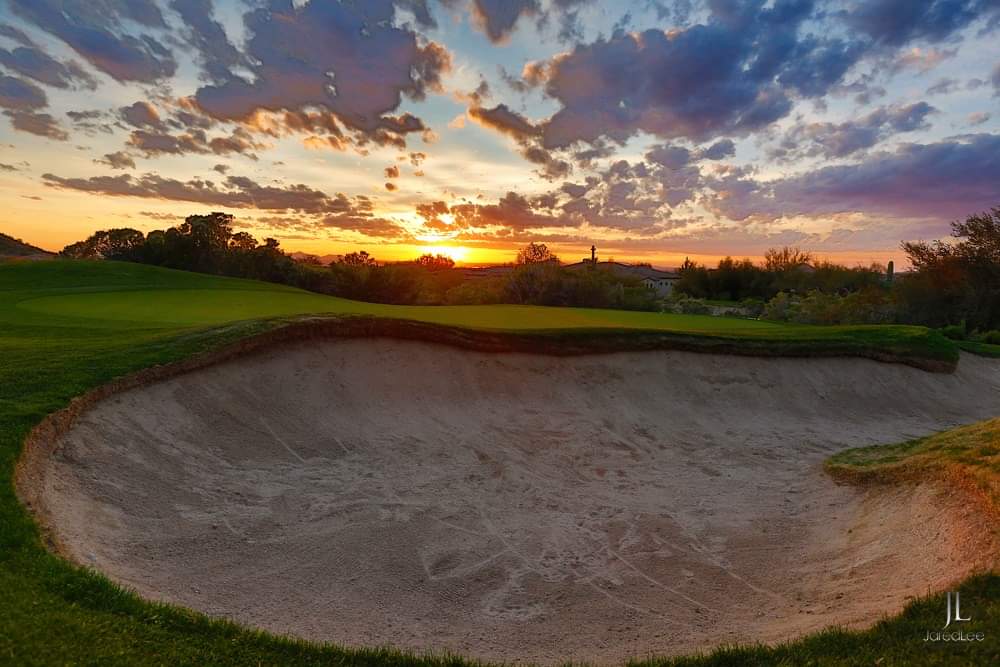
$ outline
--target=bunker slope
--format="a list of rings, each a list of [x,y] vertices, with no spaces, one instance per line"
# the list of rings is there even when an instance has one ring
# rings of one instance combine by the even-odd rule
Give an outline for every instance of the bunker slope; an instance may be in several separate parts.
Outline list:
[[[833,624],[868,625],[902,607],[910,596],[936,591],[990,562],[989,530],[960,493],[929,485],[868,490],[834,484],[821,470],[824,458],[846,447],[895,442],[1000,414],[1000,361],[965,356],[951,376],[859,359],[763,359],[663,351],[570,357],[472,352],[425,343],[374,339],[317,341],[280,346],[110,397],[87,411],[59,442],[38,484],[42,513],[66,555],[154,599],[164,600],[273,631],[348,645],[388,645],[420,651],[452,651],[489,660],[614,663],[634,656],[681,653],[736,641],[778,641]]]

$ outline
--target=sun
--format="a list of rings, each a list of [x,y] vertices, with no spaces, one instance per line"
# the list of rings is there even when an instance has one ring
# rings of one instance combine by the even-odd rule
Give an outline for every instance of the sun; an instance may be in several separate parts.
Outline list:
[[[421,254],[443,255],[448,257],[457,262],[465,261],[469,254],[469,249],[462,246],[438,245],[421,246]]]

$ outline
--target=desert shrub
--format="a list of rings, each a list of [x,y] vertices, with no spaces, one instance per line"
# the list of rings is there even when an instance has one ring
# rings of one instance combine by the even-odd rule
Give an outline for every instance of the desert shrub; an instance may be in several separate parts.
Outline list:
[[[798,299],[786,292],[780,292],[766,304],[761,315],[762,319],[778,321],[792,321],[797,315],[799,306]]]
[[[693,298],[683,294],[676,293],[663,302],[663,311],[677,314],[698,315],[707,315],[712,313],[712,307],[701,299]]]
[[[743,316],[750,318],[757,318],[761,317],[765,309],[766,304],[762,299],[756,298],[745,298],[740,303],[740,308],[743,312]]]
[[[804,296],[781,292],[766,304],[761,318],[770,320],[822,325],[855,324],[881,324],[895,322],[896,306],[890,293],[882,288],[871,288],[841,296],[827,293],[814,289]]]

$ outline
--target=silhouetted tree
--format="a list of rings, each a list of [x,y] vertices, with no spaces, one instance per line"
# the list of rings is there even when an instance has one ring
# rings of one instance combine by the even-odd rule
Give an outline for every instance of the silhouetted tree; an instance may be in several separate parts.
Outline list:
[[[792,247],[787,246],[780,248],[773,248],[766,250],[764,258],[764,269],[771,272],[782,272],[798,268],[805,264],[812,262],[813,258],[812,254],[806,251],[802,251],[797,247]]]
[[[60,252],[63,256],[76,259],[102,259],[132,261],[136,260],[145,241],[145,237],[140,231],[130,228],[118,228],[114,229],[97,231],[85,240],[67,246]]]
[[[366,251],[363,250],[358,252],[353,252],[345,254],[337,263],[349,266],[364,266],[368,267],[373,266],[377,266],[377,261]]]
[[[444,269],[452,269],[455,265],[454,260],[446,255],[440,254],[428,254],[421,255],[416,261],[416,264],[431,271],[438,271]]]
[[[1000,328],[1000,206],[988,212],[970,216],[964,222],[956,221],[952,223],[952,236],[956,241],[906,242],[901,245],[913,267],[913,274],[896,282],[905,314],[911,321],[938,326],[966,322],[968,328],[985,330]]]
[[[558,263],[558,257],[543,243],[538,243],[532,242],[518,251],[517,255],[516,264],[521,265],[533,264],[550,262],[553,263]]]

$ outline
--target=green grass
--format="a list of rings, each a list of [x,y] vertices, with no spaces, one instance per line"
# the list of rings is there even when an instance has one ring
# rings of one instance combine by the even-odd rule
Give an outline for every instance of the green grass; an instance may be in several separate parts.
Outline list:
[[[0,290],[6,290],[5,306],[0,308],[0,323],[71,329],[159,330],[200,329],[242,321],[321,314],[334,315],[350,314],[414,320],[435,324],[494,331],[529,332],[644,331],[662,333],[690,346],[715,347],[723,345],[780,354],[877,354],[898,360],[949,366],[958,361],[958,348],[950,339],[918,326],[858,326],[820,327],[721,317],[596,309],[501,305],[479,306],[399,306],[351,301],[272,284],[179,272],[134,264],[56,261],[43,264],[0,265]]]
[[[360,304],[266,284],[218,278],[128,264],[56,262],[0,265],[0,664],[37,665],[179,665],[465,665],[459,658],[426,659],[387,650],[357,651],[287,640],[240,628],[181,609],[144,602],[95,573],[72,566],[45,550],[36,525],[14,496],[13,469],[27,433],[48,414],[66,406],[70,399],[115,377],[153,365],[175,361],[275,326],[275,319],[311,313],[362,313],[492,329],[646,328],[692,336],[719,337],[770,343],[880,345],[941,358],[955,351],[915,328],[852,328],[824,330],[745,321],[643,313],[512,307],[413,308]],[[1000,659],[1000,577],[988,575],[964,583],[963,605],[975,613],[969,629],[986,629],[989,641],[982,646],[924,645],[918,637],[941,624],[942,595],[913,603],[904,614],[863,633],[823,633],[782,647],[732,649],[705,657],[666,661],[661,664],[735,665],[750,664],[987,664]]]
[[[893,482],[915,479],[925,480],[934,476],[960,481],[981,497],[992,512],[1000,512],[1000,418],[893,445],[868,447],[848,450],[831,457],[826,465],[829,472],[837,477],[854,481]]]
[[[996,345],[973,341],[956,341],[958,347],[963,350],[981,356],[995,358],[1000,358],[1000,345]]]

